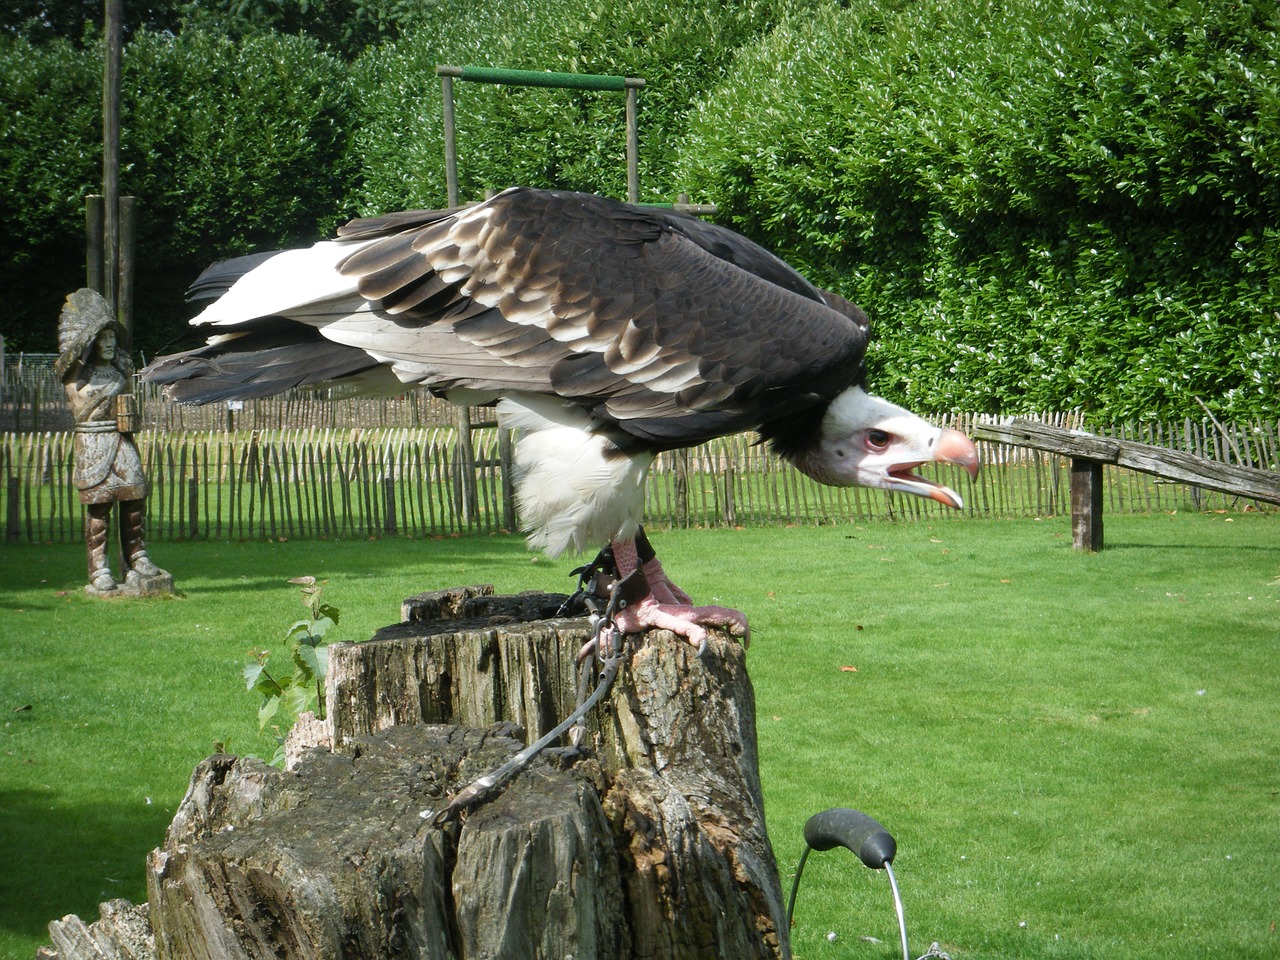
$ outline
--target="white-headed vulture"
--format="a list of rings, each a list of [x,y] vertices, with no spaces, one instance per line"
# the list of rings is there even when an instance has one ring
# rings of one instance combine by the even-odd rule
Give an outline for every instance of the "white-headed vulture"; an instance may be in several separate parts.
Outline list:
[[[650,592],[619,614],[618,626],[629,633],[662,626],[703,644],[706,626],[722,625],[745,636],[743,615],[720,607],[696,607],[667,579],[640,530],[646,473],[656,453],[752,429],[802,472],[827,485],[860,485],[915,494],[960,508],[960,495],[913,472],[925,462],[947,462],[977,473],[976,448],[961,432],[939,428],[863,389],[863,361],[869,322],[858,306],[812,285],[779,258],[732,231],[665,209],[640,207],[581,193],[512,188],[478,205],[448,211],[413,211],[351,221],[332,239],[312,247],[215,263],[193,286],[193,297],[218,298],[191,322],[211,334],[207,346],[158,359],[144,373],[177,400],[196,403],[271,395],[293,387],[347,384],[366,392],[389,392],[416,384],[458,403],[496,403],[501,422],[516,430],[517,503],[532,547],[553,555],[611,544],[620,576],[643,569]]]

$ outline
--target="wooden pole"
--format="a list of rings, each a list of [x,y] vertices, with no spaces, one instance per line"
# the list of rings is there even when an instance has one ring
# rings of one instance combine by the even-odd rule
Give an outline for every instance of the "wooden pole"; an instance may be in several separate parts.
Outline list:
[[[1280,505],[1280,473],[1225,463],[1175,449],[1093,435],[1079,430],[1069,430],[1018,418],[1006,424],[979,424],[973,430],[974,439],[1032,447],[1073,458],[1108,464],[1152,474],[1163,479]]]
[[[625,95],[627,189],[628,202],[639,203],[638,144],[637,89],[644,81],[633,84],[629,79]]]
[[[457,414],[457,447],[456,462],[458,471],[457,488],[455,496],[460,521],[463,526],[468,526],[476,520],[478,513],[478,500],[476,486],[476,467],[469,407],[459,407]]]
[[[1074,549],[1098,552],[1103,548],[1103,489],[1102,464],[1098,461],[1077,457],[1071,459],[1071,479],[1070,483],[1073,543]]]
[[[123,330],[120,349],[132,357],[133,343],[134,259],[136,244],[136,219],[137,205],[134,196],[118,197],[118,240],[116,284],[117,295],[116,316]]]
[[[85,207],[86,229],[86,287],[101,293],[103,292],[103,270],[105,261],[103,243],[104,198],[99,194],[93,194],[86,197]]]
[[[499,429],[499,453],[503,501],[503,525],[509,532],[517,529],[518,523],[514,476],[514,442],[511,430]]]
[[[122,0],[104,0],[106,52],[104,68],[103,99],[103,162],[102,171],[104,207],[103,230],[103,248],[105,261],[102,294],[113,314],[118,313],[117,291],[119,264],[120,79],[122,63]]]

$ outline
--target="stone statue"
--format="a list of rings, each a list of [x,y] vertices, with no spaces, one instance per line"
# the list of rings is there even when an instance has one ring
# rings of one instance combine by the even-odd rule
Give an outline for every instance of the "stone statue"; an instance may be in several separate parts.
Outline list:
[[[100,595],[113,593],[148,594],[172,592],[172,578],[149,558],[144,541],[145,499],[149,489],[133,434],[140,420],[131,387],[133,369],[129,358],[117,348],[120,329],[102,295],[84,287],[67,297],[59,323],[59,357],[54,367],[62,381],[74,417],[75,465],[73,480],[85,509],[85,537],[88,559],[89,592]],[[119,526],[123,563],[123,582],[113,579],[108,550],[112,505],[119,504]]]

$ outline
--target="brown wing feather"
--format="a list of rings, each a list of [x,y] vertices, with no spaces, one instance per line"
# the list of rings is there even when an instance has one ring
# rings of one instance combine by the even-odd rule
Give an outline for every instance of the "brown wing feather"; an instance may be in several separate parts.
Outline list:
[[[414,211],[354,222],[341,230],[343,237],[380,239],[343,261],[340,270],[357,279],[359,292],[385,309],[422,322],[451,322],[454,336],[524,370],[522,382],[538,367],[545,371],[546,390],[578,401],[639,436],[663,443],[693,441],[731,429],[743,429],[822,403],[856,381],[867,337],[866,317],[848,301],[816,289],[782,261],[730,231],[673,214],[629,206],[589,195],[514,189],[475,207],[450,212]]]

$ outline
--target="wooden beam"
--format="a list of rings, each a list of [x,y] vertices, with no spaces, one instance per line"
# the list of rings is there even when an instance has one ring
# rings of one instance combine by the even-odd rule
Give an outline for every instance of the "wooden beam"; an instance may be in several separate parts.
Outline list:
[[[1198,486],[1250,499],[1276,504],[1280,504],[1280,473],[1224,463],[1173,449],[1132,441],[1101,437],[1081,431],[1064,429],[1017,418],[1006,423],[978,425],[971,430],[974,437],[981,440],[1036,448],[1074,458],[1082,458],[1151,474],[1166,480]]]
[[[459,206],[459,192],[457,174],[456,125],[453,92],[453,76],[441,74],[442,89],[447,201],[450,208]]]

